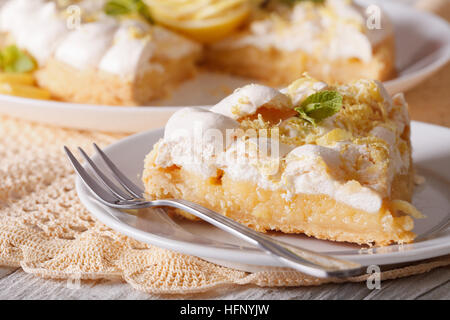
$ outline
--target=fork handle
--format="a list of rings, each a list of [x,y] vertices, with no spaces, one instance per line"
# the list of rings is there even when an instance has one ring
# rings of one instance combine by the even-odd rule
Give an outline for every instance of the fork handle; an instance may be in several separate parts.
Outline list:
[[[348,277],[362,274],[364,270],[362,266],[356,263],[339,259],[287,244],[283,242],[275,240],[265,235],[251,229],[231,219],[209,209],[192,202],[186,200],[176,199],[163,199],[150,202],[152,206],[165,206],[180,209],[189,213],[201,219],[258,247],[271,254],[285,265],[306,274],[320,278],[339,277]]]

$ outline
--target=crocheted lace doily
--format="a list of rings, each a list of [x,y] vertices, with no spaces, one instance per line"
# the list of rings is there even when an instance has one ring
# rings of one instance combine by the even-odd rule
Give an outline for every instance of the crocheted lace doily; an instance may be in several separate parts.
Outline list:
[[[338,280],[323,280],[305,276],[297,272],[285,270],[251,273],[241,272],[216,265],[197,258],[176,253],[141,243],[116,232],[94,219],[78,200],[74,185],[75,175],[62,150],[63,145],[73,147],[79,146],[92,151],[90,146],[94,141],[103,146],[112,143],[123,136],[118,135],[63,129],[16,120],[8,117],[0,117],[0,265],[22,267],[24,271],[44,277],[61,279],[75,277],[82,279],[120,278],[139,290],[154,293],[191,293],[205,291],[225,285],[296,286],[317,285],[328,281],[337,282]],[[450,264],[450,256],[399,269],[382,272],[382,278],[389,279],[425,272],[433,268]],[[338,281],[365,281],[365,276]]]

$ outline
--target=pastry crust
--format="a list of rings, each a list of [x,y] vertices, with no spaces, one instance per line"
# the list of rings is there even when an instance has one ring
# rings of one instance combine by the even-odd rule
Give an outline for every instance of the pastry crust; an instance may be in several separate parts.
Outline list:
[[[328,61],[301,51],[288,52],[272,48],[265,50],[252,46],[248,46],[240,48],[219,48],[215,46],[208,47],[205,51],[204,64],[211,69],[227,73],[255,79],[272,86],[284,86],[300,77],[305,72],[319,80],[329,83],[346,83],[358,79],[373,79],[384,81],[392,78],[396,75],[395,66],[395,47],[393,35],[387,37],[373,49],[373,58],[368,64],[356,59],[352,59]]]
[[[162,61],[158,61],[159,68],[154,68],[142,73],[135,79],[127,79],[123,77],[95,69],[81,70],[75,68],[55,59],[50,59],[46,65],[35,73],[36,80],[39,86],[49,90],[55,98],[59,100],[80,103],[87,103],[124,106],[144,105],[155,99],[161,98],[167,95],[181,82],[194,76],[196,72],[196,68],[195,63],[198,58],[198,54],[193,54],[182,58]]]

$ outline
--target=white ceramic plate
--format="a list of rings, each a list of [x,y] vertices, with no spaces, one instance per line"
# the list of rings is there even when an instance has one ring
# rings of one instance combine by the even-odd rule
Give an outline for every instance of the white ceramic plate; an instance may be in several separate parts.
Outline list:
[[[416,221],[414,231],[418,236],[418,240],[413,244],[392,246],[369,249],[350,244],[319,240],[301,235],[286,235],[274,232],[274,237],[304,248],[337,256],[367,265],[375,264],[382,265],[413,261],[450,254],[450,227],[430,235],[431,231],[447,222],[450,218],[450,129],[413,121],[412,129],[413,155],[418,172],[426,178],[426,183],[416,188],[413,202],[428,218]],[[95,217],[115,230],[143,242],[183,253],[200,257],[224,265],[250,271],[263,267],[281,266],[278,261],[261,251],[206,223],[200,222],[191,222],[180,219],[171,219],[161,210],[151,209],[134,216],[102,205],[95,200],[79,178],[77,181],[77,191],[82,202]],[[133,135],[110,146],[104,150],[118,166],[139,185],[145,155],[152,149],[153,144],[162,137],[163,129]],[[94,156],[95,162],[102,168],[102,162]]]
[[[251,80],[235,78],[217,74],[205,73],[199,75],[196,79],[187,82],[172,94],[172,98],[160,101],[151,107],[118,107],[87,105],[68,103],[43,101],[0,95],[0,112],[25,119],[66,127],[114,132],[137,132],[162,127],[173,112],[177,111],[181,106],[196,105],[212,105],[228,94],[230,90],[251,82]],[[366,5],[381,2],[382,6],[389,15],[394,24],[396,41],[398,78],[385,82],[388,90],[392,93],[407,90],[426,78],[449,60],[450,56],[450,28],[447,22],[433,15],[418,11],[404,5],[383,1],[365,0],[360,2]]]

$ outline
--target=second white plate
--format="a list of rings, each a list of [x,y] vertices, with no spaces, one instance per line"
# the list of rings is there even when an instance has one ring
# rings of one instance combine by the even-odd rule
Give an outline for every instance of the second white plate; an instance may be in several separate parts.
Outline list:
[[[208,73],[202,73],[196,79],[187,82],[180,87],[172,94],[172,98],[161,101],[150,107],[119,107],[88,105],[50,101],[43,101],[0,95],[0,113],[34,121],[65,127],[113,132],[137,132],[162,127],[173,112],[184,106],[197,106],[214,104],[229,93],[231,89],[247,84],[250,80],[229,77],[224,75]],[[386,1],[360,0],[363,4],[380,3],[393,21],[395,32],[398,77],[384,83],[388,90],[392,93],[406,90],[416,85],[442,66],[450,59],[450,28],[448,23],[436,16],[415,10],[407,6]]]

